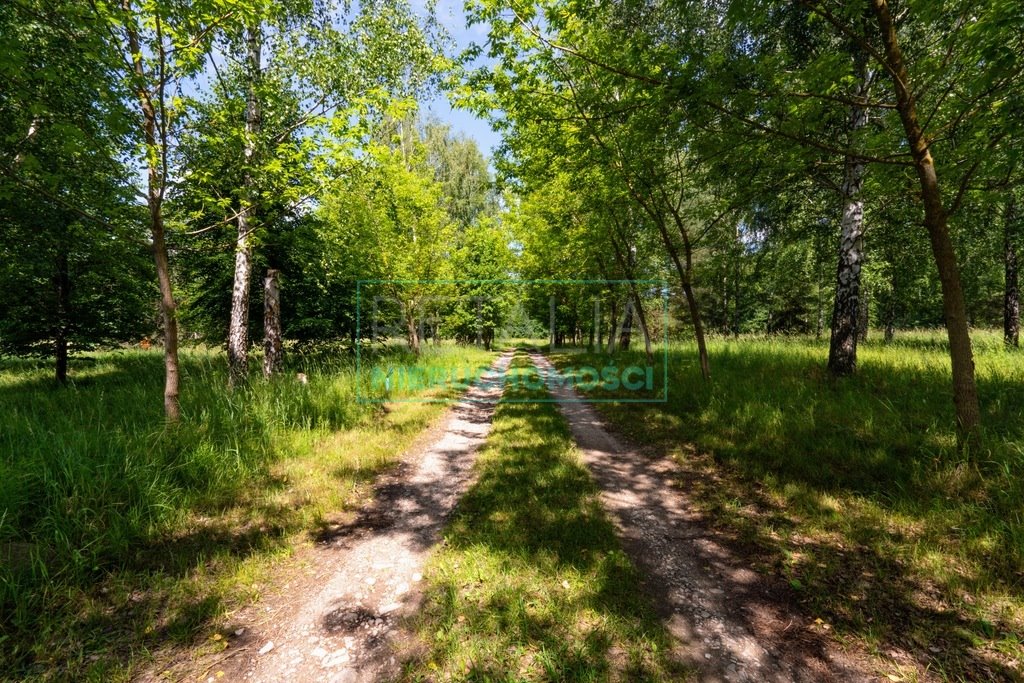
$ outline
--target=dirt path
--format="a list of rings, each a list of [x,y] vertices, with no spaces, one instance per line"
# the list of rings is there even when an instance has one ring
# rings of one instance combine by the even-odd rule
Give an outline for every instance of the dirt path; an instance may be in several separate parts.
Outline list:
[[[627,552],[645,573],[645,586],[680,646],[679,656],[699,670],[700,681],[863,681],[877,679],[864,655],[843,651],[835,642],[815,631],[814,623],[791,604],[786,585],[744,567],[714,536],[687,500],[684,492],[672,484],[674,466],[668,458],[654,459],[623,447],[604,427],[591,406],[579,400],[572,387],[558,386],[554,392],[584,459],[602,491],[601,500],[615,522]],[[538,353],[530,356],[543,375],[554,370],[549,361]]]
[[[437,541],[446,518],[470,482],[475,453],[488,435],[496,403],[502,394],[501,377],[512,356],[505,353],[453,409],[439,437],[430,446],[403,461],[401,467],[378,483],[373,505],[361,511],[356,521],[335,531],[317,551],[318,574],[289,587],[279,599],[265,601],[244,613],[232,624],[235,634],[225,655],[211,661],[201,660],[189,680],[211,678],[216,681],[308,681],[341,682],[375,681],[398,673],[391,643],[402,638],[398,625],[403,617],[415,612],[422,596],[418,587],[424,560]]]

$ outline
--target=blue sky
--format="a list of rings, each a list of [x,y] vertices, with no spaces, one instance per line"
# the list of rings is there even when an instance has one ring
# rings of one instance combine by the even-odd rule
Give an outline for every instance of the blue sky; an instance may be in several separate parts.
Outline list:
[[[485,154],[490,157],[500,142],[500,135],[492,131],[488,122],[465,110],[453,109],[443,92],[422,104],[422,113],[424,118],[433,117],[450,124],[454,132],[461,132],[474,139]],[[435,12],[438,22],[445,27],[455,44],[455,52],[460,52],[473,43],[482,44],[486,39],[487,27],[482,25],[467,27],[463,0],[436,0]],[[417,12],[424,13],[426,9],[426,0],[409,0]]]

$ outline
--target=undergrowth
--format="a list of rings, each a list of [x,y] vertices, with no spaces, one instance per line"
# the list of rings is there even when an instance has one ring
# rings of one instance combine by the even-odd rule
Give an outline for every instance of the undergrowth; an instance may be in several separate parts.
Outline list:
[[[1024,353],[1005,349],[997,334],[974,333],[979,390],[986,429],[983,449],[966,455],[956,449],[948,354],[943,337],[935,332],[901,333],[889,345],[876,338],[860,347],[857,375],[839,380],[827,376],[827,343],[807,338],[716,339],[710,342],[712,382],[702,381],[695,351],[686,344],[668,348],[668,403],[600,403],[596,406],[617,430],[655,455],[671,454],[682,464],[682,484],[712,523],[723,530],[765,570],[785,576],[814,619],[821,619],[840,639],[853,638],[887,659],[897,680],[927,669],[949,680],[1014,679],[1021,677],[1024,646]],[[565,352],[553,356],[559,367],[604,364],[606,355]],[[618,356],[619,365],[645,364],[644,354],[633,351]],[[660,364],[656,384],[649,397],[661,393]],[[620,397],[635,398],[645,393],[618,391]],[[597,388],[591,395],[607,398],[607,393]]]
[[[424,368],[488,364],[493,353],[445,346],[426,348],[420,360],[393,350],[382,357],[364,358],[361,378],[348,355],[293,357],[289,371],[269,382],[254,378],[246,387],[228,392],[223,353],[195,350],[182,354],[182,422],[168,427],[162,416],[162,360],[159,353],[131,351],[93,354],[73,361],[69,388],[54,385],[50,368],[32,361],[0,360],[0,662],[0,678],[124,680],[156,650],[169,644],[194,642],[227,608],[258,596],[272,566],[365,496],[375,475],[395,461],[421,431],[443,411],[443,404],[360,402],[356,396],[384,399],[384,388],[370,386],[368,376],[376,362]],[[393,391],[389,399],[427,395],[426,390]],[[455,395],[459,386],[430,390],[429,396]],[[299,370],[309,378],[305,385],[296,378]]]

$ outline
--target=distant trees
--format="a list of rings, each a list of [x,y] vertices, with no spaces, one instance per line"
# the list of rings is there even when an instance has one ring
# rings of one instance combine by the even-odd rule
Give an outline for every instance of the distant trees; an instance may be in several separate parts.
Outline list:
[[[406,124],[397,126],[389,141],[370,144],[367,155],[343,182],[338,182],[325,193],[321,219],[325,229],[340,248],[352,279],[375,280],[360,292],[366,302],[372,302],[374,297],[383,297],[395,305],[410,347],[414,352],[419,353],[422,339],[421,326],[424,306],[444,291],[441,281],[452,277],[449,249],[455,232],[454,225],[442,205],[440,187],[432,180],[433,172],[426,164],[424,148],[414,127]]]
[[[395,161],[373,151],[372,130],[399,114],[447,62],[436,50],[431,20],[417,15],[405,0],[350,6],[330,0],[247,2],[141,0],[43,3],[20,0],[0,10],[3,93],[2,183],[5,286],[20,284],[19,296],[6,299],[1,346],[12,353],[51,347],[65,369],[63,347],[124,339],[152,331],[137,309],[149,291],[136,262],[140,250],[151,252],[158,286],[165,357],[164,411],[171,422],[180,416],[177,355],[180,297],[191,330],[227,344],[231,382],[237,384],[247,376],[252,301],[264,302],[265,374],[279,367],[285,325],[291,324],[298,339],[330,338],[353,327],[354,303],[344,297],[326,302],[324,286],[333,280],[322,257],[331,235],[310,201],[348,181],[366,152],[385,170],[395,207],[409,207],[415,219],[398,218],[404,229],[415,222],[422,233],[448,226],[446,210],[457,211],[470,223],[486,204],[464,188],[488,183],[486,162],[480,165],[464,141],[456,145],[455,166],[468,159],[476,168],[452,171],[450,182],[462,184],[463,206],[445,207],[425,165],[403,178]],[[108,305],[90,310],[91,288],[121,283]],[[349,289],[367,259],[343,267]],[[48,310],[51,300],[54,314],[27,318],[28,309]],[[252,286],[254,267],[263,268],[262,288]],[[360,245],[371,254],[377,246],[373,236]],[[148,235],[137,229],[144,217]],[[290,306],[289,286],[298,299]]]
[[[56,380],[66,382],[69,354],[103,344],[138,340],[141,330],[152,330],[152,281],[145,235],[139,228],[140,211],[133,205],[129,172],[118,160],[127,148],[127,112],[114,93],[117,84],[105,67],[112,55],[109,45],[98,39],[89,14],[78,5],[58,5],[55,16],[43,12],[41,4],[25,1],[0,8],[0,291],[0,352],[54,358]],[[98,59],[82,60],[81,54],[94,54]],[[39,16],[52,16],[52,24],[41,20]]]
[[[464,343],[482,343],[487,350],[491,349],[496,333],[505,323],[517,292],[511,282],[516,269],[510,248],[511,238],[504,226],[494,217],[479,215],[475,221],[455,236],[451,258],[452,272],[456,280],[453,284],[450,303],[442,308],[443,314],[441,329],[442,333]]]

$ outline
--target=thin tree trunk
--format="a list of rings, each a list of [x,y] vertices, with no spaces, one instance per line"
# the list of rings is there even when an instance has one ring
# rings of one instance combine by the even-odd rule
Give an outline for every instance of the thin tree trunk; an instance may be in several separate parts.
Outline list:
[[[682,285],[694,328],[697,343],[702,375],[705,381],[710,381],[710,372],[709,361],[701,314],[691,284],[688,279]]]
[[[740,307],[741,289],[741,270],[742,266],[739,252],[735,257],[734,278],[733,276],[734,285],[732,327],[733,336],[738,339],[740,332],[740,317],[741,311]],[[739,240],[739,228],[737,228],[737,243]]]
[[[264,348],[263,371],[264,377],[268,378],[281,371],[283,358],[282,333],[280,302],[279,271],[275,269],[268,269],[264,281]]]
[[[555,350],[557,341],[556,328],[556,301],[553,295],[549,297],[549,352],[553,352]]]
[[[870,288],[867,282],[863,282],[861,286],[860,303],[858,309],[858,342],[867,342],[870,330],[870,309],[871,303]]]
[[[824,290],[823,286],[824,276],[824,264],[825,260],[821,257],[822,248],[817,236],[815,240],[816,284],[816,315],[815,336],[817,340],[821,339],[824,327]]]
[[[817,340],[820,340],[822,336],[824,321],[824,311],[823,294],[822,289],[819,284],[817,299],[817,312],[815,332],[815,336]]]
[[[178,338],[178,332],[176,311],[177,305],[174,299],[164,230],[161,201],[160,197],[154,197],[151,189],[149,200],[154,254],[161,297],[161,307],[163,322],[165,373],[164,405],[166,418],[171,422],[180,421]],[[156,175],[155,169],[150,169],[150,176]]]
[[[628,282],[630,297],[638,319],[645,342],[645,351],[649,364],[653,359],[650,335],[640,297],[634,281],[635,271],[634,273],[635,259],[634,250],[621,248],[618,240],[612,235],[611,240],[615,256]],[[629,324],[624,331],[626,336],[620,345],[623,350],[628,350],[630,341],[628,332],[631,328],[632,316],[629,316]],[[615,225],[619,227],[617,220]]]
[[[705,337],[701,315],[690,280],[690,269],[692,265],[692,252],[683,226],[677,222],[678,228],[684,239],[684,246],[686,262],[685,268],[679,257],[678,251],[667,232],[662,221],[655,220],[671,259],[676,268],[687,304],[693,326],[698,349],[698,353],[702,376],[705,381],[710,381],[710,369]]]
[[[67,249],[66,245],[60,245],[57,260],[56,285],[57,303],[57,327],[55,337],[55,377],[60,384],[66,385],[67,381],[68,359],[68,343],[67,334],[70,321],[70,280]]]
[[[690,281],[690,274],[692,270],[692,248],[686,228],[678,211],[666,195],[664,188],[658,187],[666,205],[672,213],[677,229],[682,238],[686,261],[686,268],[681,262],[676,247],[668,233],[663,216],[650,205],[627,178],[626,182],[630,193],[657,226],[664,244],[677,271],[694,326],[694,331],[697,343],[702,376],[705,381],[710,381],[710,368],[703,326],[699,309]]]
[[[623,321],[619,333],[619,340],[618,345],[621,351],[628,351],[630,346],[632,335],[633,319],[634,315],[633,306],[628,299],[626,300]]]
[[[894,340],[896,316],[896,298],[899,291],[895,274],[893,274],[890,281],[890,291],[888,296],[886,305],[884,339],[885,343],[890,343]]]
[[[610,327],[607,346],[606,344],[608,354],[614,354],[616,350],[618,319],[617,317],[618,313],[615,299],[613,298],[610,304],[610,310],[609,323]]]
[[[697,344],[702,376],[706,382],[711,380],[709,360],[701,312],[692,287],[693,257],[693,251],[688,232],[677,206],[673,205],[665,194],[664,188],[660,188],[666,204],[670,210],[679,234],[682,240],[685,260],[685,269],[679,258],[678,253],[670,239],[662,221],[657,222],[667,248],[680,276],[682,288],[686,299],[691,317]]]
[[[166,418],[171,422],[180,421],[178,338],[178,332],[176,312],[177,305],[174,299],[162,215],[161,201],[159,197],[154,200],[151,191],[149,199],[154,253],[161,297],[161,307],[163,322],[165,373],[164,406]],[[155,176],[155,170],[151,169],[150,174]]]
[[[1017,210],[1015,197],[1011,196],[1007,203],[1004,218],[1004,263],[1005,271],[1004,294],[1004,341],[1007,346],[1019,347],[1020,309],[1019,294],[1018,259],[1016,239],[1017,233]]]
[[[143,130],[147,153],[147,203],[150,215],[152,246],[161,298],[160,303],[163,325],[165,373],[164,403],[165,417],[171,424],[180,421],[178,342],[176,307],[173,292],[162,211],[162,203],[165,180],[161,171],[161,161],[166,151],[166,140],[157,141],[157,113],[150,93],[142,84],[147,79],[135,19],[131,15],[131,0],[124,0],[122,8],[125,13],[125,28],[135,76],[140,85],[137,92],[142,114]]]
[[[827,367],[833,376],[851,375],[856,369],[857,344],[858,338],[861,270],[863,261],[863,230],[864,206],[861,194],[866,168],[864,160],[848,155],[844,163],[844,178],[841,187],[842,215],[835,295],[831,328],[829,356]],[[868,121],[867,107],[852,106],[848,122],[848,133],[852,143]],[[864,97],[868,90],[869,76],[865,68],[861,67],[861,79],[854,97]]]
[[[630,283],[635,307],[637,311],[637,315],[644,341],[646,358],[649,364],[653,361],[653,355],[651,337],[644,309],[643,309],[639,295],[633,283]]]
[[[407,339],[411,350],[418,356],[420,353],[420,340],[417,322],[413,311],[410,307],[406,314],[407,334]]]
[[[729,325],[730,285],[727,272],[728,264],[723,270],[721,282],[722,286],[722,296],[721,317],[718,326],[719,332],[724,336],[729,334]]]
[[[247,28],[247,54],[246,58],[247,98],[245,117],[245,129],[244,158],[246,166],[240,207],[237,219],[237,234],[231,308],[227,348],[229,368],[229,385],[235,386],[244,381],[248,372],[248,348],[249,304],[252,262],[252,245],[251,234],[253,230],[254,198],[253,179],[250,168],[255,152],[256,138],[260,131],[260,115],[258,93],[261,65],[262,28],[257,22]]]
[[[588,352],[599,352],[599,349],[595,348],[595,339],[599,339],[599,314],[598,303],[595,298],[594,305],[594,316],[589,327],[588,336]]]
[[[971,445],[978,440],[981,418],[974,371],[974,363],[965,304],[957,261],[948,229],[948,219],[928,141],[920,125],[911,83],[898,42],[896,29],[887,0],[871,0],[896,97],[896,104],[919,179],[925,214],[924,223],[928,232],[942,287],[943,309],[950,346],[953,390],[960,445]]]

